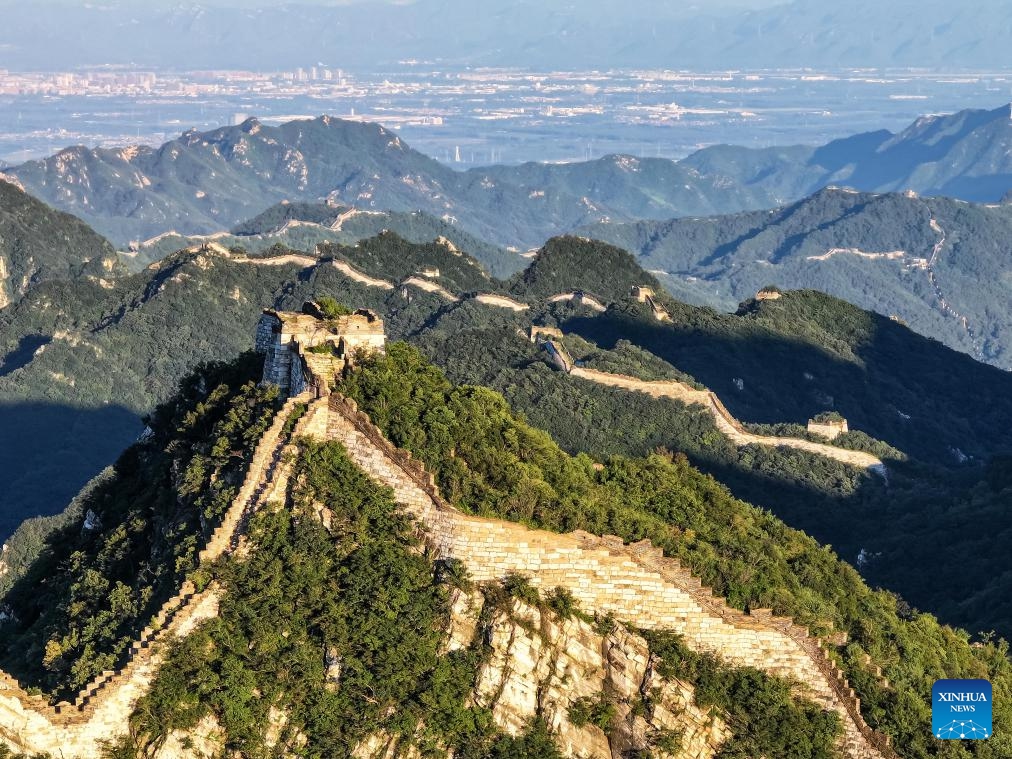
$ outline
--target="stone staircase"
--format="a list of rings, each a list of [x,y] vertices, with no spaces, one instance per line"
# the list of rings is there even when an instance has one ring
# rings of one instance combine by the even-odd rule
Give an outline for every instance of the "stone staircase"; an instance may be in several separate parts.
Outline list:
[[[192,582],[186,581],[175,596],[166,601],[130,647],[124,664],[117,670],[104,671],[79,692],[73,701],[51,705],[42,697],[28,694],[13,677],[0,671],[0,740],[17,749],[30,752],[45,752],[68,759],[97,756],[99,742],[121,734],[128,728],[128,719],[135,703],[147,690],[164,657],[168,642],[190,633],[200,622],[217,616],[219,589],[213,584],[199,592]],[[283,475],[282,461],[289,437],[282,434],[290,415],[297,405],[312,401],[311,394],[305,393],[287,401],[275,416],[271,425],[258,442],[242,485],[221,522],[198,555],[200,563],[210,563],[235,550],[251,516],[273,490],[273,482]],[[292,435],[300,434],[306,425],[300,421]]]
[[[692,649],[713,653],[738,666],[751,666],[796,682],[807,697],[840,715],[844,731],[838,746],[843,754],[853,759],[895,759],[887,737],[872,731],[861,716],[859,699],[828,653],[828,645],[788,618],[776,617],[768,610],[754,610],[750,616],[729,606],[675,559],[667,558],[647,540],[627,546],[616,536],[600,537],[581,532],[564,535],[529,529],[519,524],[463,514],[441,499],[432,475],[408,453],[393,446],[351,400],[334,393],[325,405],[316,404],[311,435],[341,442],[357,465],[375,480],[392,488],[396,500],[417,519],[437,556],[461,560],[476,581],[497,580],[512,572],[526,575],[534,585],[547,589],[566,587],[586,610],[612,614],[616,619],[641,627],[676,631]]]

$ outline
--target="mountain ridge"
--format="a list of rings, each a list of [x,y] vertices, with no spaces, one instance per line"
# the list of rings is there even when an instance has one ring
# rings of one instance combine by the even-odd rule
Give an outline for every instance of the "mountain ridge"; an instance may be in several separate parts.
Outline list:
[[[592,225],[581,232],[635,252],[641,265],[656,272],[671,292],[688,301],[729,311],[770,283],[786,288],[817,289],[910,324],[915,330],[980,359],[1007,369],[1012,342],[1012,327],[1002,306],[1011,273],[1003,241],[1012,239],[1012,207],[1006,204],[969,204],[945,198],[923,198],[911,193],[871,194],[829,187],[795,203],[773,210],[724,216]]]
[[[821,707],[850,703],[839,745],[847,757],[893,756],[887,740],[861,728],[860,709],[895,742],[904,757],[930,756],[930,735],[919,728],[930,713],[916,686],[941,669],[931,658],[936,645],[951,653],[945,664],[958,673],[984,671],[1000,682],[1010,675],[1003,649],[990,642],[972,648],[966,638],[925,615],[906,618],[894,596],[867,588],[853,571],[808,537],[789,529],[767,513],[733,500],[720,486],[676,458],[656,454],[643,459],[612,458],[596,469],[586,457],[568,457],[544,433],[526,425],[497,394],[480,388],[453,386],[412,348],[394,342],[383,357],[362,357],[358,370],[341,377],[331,396],[317,399],[299,396],[278,414],[270,396],[250,382],[240,388],[219,383],[213,374],[237,368],[204,369],[184,382],[182,397],[160,408],[150,436],[128,452],[103,496],[86,504],[97,509],[85,536],[72,524],[43,561],[60,563],[60,554],[86,543],[76,556],[103,579],[113,579],[117,563],[144,549],[152,536],[145,530],[128,529],[132,510],[147,508],[130,490],[147,478],[137,464],[167,470],[178,480],[183,503],[206,507],[223,524],[250,530],[236,542],[227,540],[229,529],[213,532],[212,543],[243,551],[244,561],[196,566],[192,586],[182,585],[181,601],[194,600],[204,612],[180,615],[180,626],[204,618],[204,623],[176,644],[140,681],[153,688],[150,700],[142,698],[129,735],[116,745],[127,756],[158,748],[171,730],[191,730],[201,717],[213,716],[223,736],[244,735],[246,741],[278,743],[267,728],[281,713],[298,724],[307,720],[301,732],[316,747],[334,739],[330,726],[337,715],[394,714],[401,700],[388,698],[374,708],[375,694],[389,693],[385,674],[368,678],[362,709],[334,710],[340,704],[322,696],[330,721],[319,722],[300,698],[279,700],[267,684],[285,670],[291,656],[313,662],[286,692],[359,693],[360,656],[377,663],[382,672],[413,673],[455,650],[466,656],[468,641],[503,642],[509,650],[520,637],[494,635],[480,622],[455,634],[464,642],[447,650],[437,648],[436,622],[443,614],[418,619],[417,605],[442,598],[440,581],[467,592],[477,586],[490,604],[497,594],[516,610],[515,599],[541,610],[543,621],[555,614],[596,622],[602,636],[615,624],[591,613],[611,610],[620,620],[633,613],[648,622],[637,631],[650,645],[637,647],[662,675],[676,673],[701,691],[716,677],[741,677],[730,704],[739,704],[729,737],[722,729],[714,739],[752,755],[792,756],[793,733],[802,741],[798,756],[831,755],[823,748],[838,732]],[[336,566],[350,583],[340,596],[403,607],[402,614],[387,614],[387,627],[375,624],[371,604],[316,604],[331,591],[331,580],[321,589],[319,572]],[[410,519],[389,513],[395,503],[420,518],[434,540],[463,564],[432,565],[409,537]],[[806,692],[776,691],[764,700],[765,708],[738,693],[769,693],[769,684],[747,665],[779,673],[805,663]],[[27,613],[33,608],[51,609],[32,582],[25,582],[11,599],[27,639],[49,632]],[[460,662],[468,688],[436,698],[419,698],[415,716],[444,714],[462,701],[473,686],[475,664]],[[827,642],[821,646],[808,633],[753,602],[751,615],[739,610],[753,592],[778,608],[797,609]],[[227,706],[255,681],[276,715],[259,721],[249,712],[230,713]],[[104,726],[106,737],[120,736],[135,702],[104,687],[95,693],[95,703],[114,703],[119,710]],[[46,669],[75,676],[64,657],[82,642],[66,634],[45,645]],[[145,591],[140,587],[118,587],[112,600],[101,594],[81,599],[74,625],[131,595]],[[344,635],[343,625],[319,624],[302,629],[306,616],[331,622],[347,613],[365,617],[373,636]],[[684,567],[697,568],[729,589],[727,606],[713,597]],[[240,439],[260,441],[248,473],[228,451]],[[384,722],[345,717],[360,729],[338,736],[352,745]],[[584,567],[592,574],[607,566],[620,588],[582,582]],[[664,593],[645,618],[641,601],[659,581]],[[221,658],[241,651],[230,671],[240,668],[242,678],[219,675]],[[53,598],[78,598],[87,589],[78,584],[63,588],[53,585]],[[245,523],[244,493],[275,507],[256,510]],[[501,569],[515,566],[531,571],[531,580],[509,575],[500,583]],[[275,584],[281,576],[306,585],[300,595]],[[336,542],[355,561],[344,564],[325,549]],[[557,535],[569,520],[596,532]],[[446,742],[468,741],[474,730],[445,732]],[[453,670],[424,679],[425,685],[457,680]],[[408,670],[397,642],[405,637],[413,647]],[[411,622],[397,635],[387,628],[409,613]],[[577,583],[573,592],[546,591],[555,582]],[[299,438],[290,456],[279,455],[289,435]],[[263,482],[253,471],[272,461],[275,468]],[[437,493],[455,494],[453,517]],[[894,684],[884,683],[876,662],[881,657]],[[141,662],[155,658],[141,645],[132,651]],[[682,758],[676,741],[659,744],[668,753]],[[716,649],[727,661],[696,658]],[[801,561],[810,570],[802,579],[791,564]],[[173,509],[180,499],[169,497],[156,507]],[[236,616],[253,621],[257,630],[247,632]],[[238,501],[231,498],[237,477],[243,480]],[[586,724],[575,708],[568,711],[575,725]],[[629,532],[645,532],[655,543],[634,539]],[[538,551],[544,545],[560,552],[554,559]],[[785,732],[768,730],[769,721],[783,722]],[[720,697],[710,704],[723,711],[731,706]],[[600,721],[610,741],[618,729]],[[685,642],[665,636],[665,630],[686,635]],[[181,543],[190,555],[201,547],[191,542]],[[510,522],[533,520],[538,531]],[[397,587],[397,594],[375,593],[379,587]],[[245,359],[244,374],[250,377],[256,365]],[[59,572],[72,580],[74,569],[61,565]],[[399,573],[414,586],[393,585]],[[109,541],[118,541],[118,552],[102,550]],[[502,455],[517,465],[499,470]],[[540,568],[532,567],[531,551],[542,558]],[[100,639],[93,653],[103,652],[109,643]],[[267,435],[266,409],[275,409]],[[211,492],[192,484],[209,479]],[[311,436],[344,444],[312,443]],[[392,485],[378,496],[374,484]],[[400,739],[406,743],[420,735],[414,731]],[[442,720],[432,719],[436,730],[446,730]],[[529,478],[546,486],[529,490]],[[228,591],[216,600],[219,581]],[[758,563],[739,566],[742,555]],[[614,525],[622,536],[606,537]],[[290,532],[293,523],[310,532]],[[305,611],[296,615],[290,608],[293,603]],[[412,403],[391,403],[404,395]],[[72,705],[57,707],[72,716]],[[748,590],[756,573],[761,582]],[[219,687],[208,689],[208,675]],[[213,444],[221,434],[228,444]],[[998,724],[1007,717],[996,709]],[[686,595],[694,606],[685,612]],[[758,713],[742,713],[745,704]],[[464,756],[488,756],[479,750]],[[414,556],[406,566],[400,556]],[[844,625],[838,634],[832,620]],[[21,665],[38,669],[38,661]],[[499,539],[487,540],[491,529]],[[814,698],[815,709],[803,704]]]
[[[924,118],[896,135],[884,131],[845,138],[820,147],[798,146],[756,149],[730,146],[707,147],[679,161],[617,155],[579,163],[481,167],[460,172],[416,151],[382,126],[322,117],[266,127],[255,119],[203,133],[192,130],[161,146],[112,149],[68,148],[48,158],[29,162],[4,171],[41,199],[80,216],[120,245],[176,230],[184,235],[218,233],[232,228],[280,202],[326,202],[369,210],[427,213],[498,245],[526,249],[550,237],[605,220],[617,222],[756,210],[798,200],[828,185],[851,185],[862,191],[911,190],[924,194],[950,194],[966,200],[997,202],[1012,188],[1012,123],[1009,106]]]

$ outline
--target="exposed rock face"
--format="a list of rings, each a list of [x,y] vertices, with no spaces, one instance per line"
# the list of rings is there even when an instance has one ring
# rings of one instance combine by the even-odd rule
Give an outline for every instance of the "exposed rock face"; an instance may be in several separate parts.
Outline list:
[[[492,652],[479,670],[470,703],[490,709],[497,725],[508,734],[520,734],[535,716],[541,716],[555,735],[557,744],[565,755],[585,759],[619,759],[634,751],[650,750],[654,756],[682,759],[707,759],[713,756],[729,733],[719,717],[695,706],[692,687],[678,681],[663,681],[654,674],[651,657],[646,641],[617,625],[604,635],[585,621],[576,618],[565,620],[519,601],[480,620],[484,598],[480,592],[454,592],[446,646],[449,651],[470,645],[477,635],[485,640]],[[607,732],[595,724],[575,725],[569,716],[572,706],[583,699],[596,702],[603,698],[613,706],[615,715]],[[363,759],[381,759],[403,750],[390,736],[375,734],[356,748],[354,755]],[[656,747],[657,737],[681,733],[681,748],[674,754]]]
[[[337,394],[312,400],[309,393],[288,400],[256,447],[249,472],[229,510],[199,557],[206,562],[244,549],[243,514],[278,499],[288,487],[285,424],[297,404],[309,403],[291,436],[341,441],[351,459],[370,477],[390,487],[397,502],[418,521],[436,555],[462,562],[476,582],[496,582],[511,574],[527,574],[533,587],[566,589],[584,610],[603,613],[638,627],[677,631],[691,649],[717,654],[733,665],[751,666],[797,681],[799,692],[840,715],[843,731],[838,747],[842,755],[856,759],[893,759],[888,743],[864,723],[857,698],[818,641],[802,628],[759,608],[747,616],[714,597],[690,572],[646,541],[626,546],[620,538],[574,533],[563,535],[530,529],[517,524],[463,514],[441,499],[431,474],[405,452],[395,448],[353,402]],[[472,703],[490,709],[501,729],[516,734],[536,715],[546,720],[567,756],[619,758],[646,748],[661,756],[697,759],[713,756],[728,733],[719,718],[695,707],[692,689],[683,683],[658,680],[645,641],[617,626],[603,633],[580,619],[565,620],[518,602],[499,602],[482,615],[479,595],[459,593],[453,600],[446,649],[467,647],[478,637],[491,649],[476,674]],[[159,616],[160,633],[148,627],[131,650],[131,659],[121,671],[105,673],[74,702],[49,707],[0,673],[0,740],[16,748],[75,757],[94,756],[93,746],[127,731],[131,712],[160,665],[166,641],[189,634],[199,622],[217,615],[219,601],[214,586],[198,593],[188,582],[179,596],[169,601]],[[357,757],[410,756],[388,736],[374,735],[354,750]],[[612,705],[604,726],[573,723],[573,704],[589,701]],[[179,736],[178,751],[161,759],[196,758],[184,736]],[[330,682],[340,688],[339,661],[327,661]],[[680,748],[664,750],[657,740],[681,734]],[[212,748],[219,733],[207,723],[202,746]],[[277,713],[270,724],[283,724],[286,715]]]
[[[193,728],[187,731],[176,730],[171,733],[152,759],[211,759],[222,755],[225,744],[225,738],[224,731],[214,717],[205,717]]]
[[[626,546],[620,538],[576,532],[564,535],[530,529],[518,524],[462,514],[440,498],[431,474],[407,454],[393,447],[354,403],[336,394],[313,403],[303,421],[306,436],[340,440],[353,461],[370,477],[391,487],[398,502],[419,521],[438,556],[460,560],[476,581],[492,581],[517,573],[528,576],[532,585],[546,589],[565,587],[586,610],[610,615],[643,628],[672,630],[682,635],[689,648],[716,654],[735,666],[751,666],[798,683],[800,693],[841,716],[843,731],[838,747],[843,755],[857,759],[882,759],[896,756],[886,738],[873,732],[864,721],[855,692],[826,653],[823,642],[810,636],[809,631],[760,608],[744,615],[713,596],[690,572],[646,541]]]
[[[662,682],[654,674],[647,642],[618,626],[602,636],[588,623],[578,619],[564,620],[517,601],[510,611],[495,616],[487,633],[494,654],[480,671],[473,699],[476,703],[490,705],[498,725],[515,735],[538,713],[544,717],[564,754],[575,757],[621,757],[631,751],[651,749],[656,756],[712,757],[727,734],[721,719],[695,706],[692,687],[680,682]],[[615,716],[608,734],[600,727],[590,724],[575,726],[569,716],[570,709],[579,699],[599,700],[602,696],[615,707]],[[682,749],[676,754],[668,754],[654,747],[654,738],[672,732],[682,733]]]
[[[564,755],[584,759],[619,759],[634,751],[650,750],[658,759],[710,759],[730,733],[719,716],[695,706],[692,686],[678,681],[666,681],[656,676],[646,641],[617,625],[604,635],[587,622],[576,618],[565,620],[519,601],[480,620],[484,599],[481,591],[454,591],[445,645],[447,651],[469,646],[479,637],[487,642],[492,652],[479,670],[470,703],[490,709],[497,725],[509,734],[520,734],[536,715],[545,719]],[[173,732],[152,759],[202,759],[221,755],[225,740],[223,731],[214,717],[206,717],[193,730]],[[420,756],[415,748],[385,733],[374,733],[356,747],[351,754],[361,759]],[[603,698],[614,706],[615,716],[607,732],[594,724],[575,725],[568,714],[580,699],[596,701]],[[672,754],[656,747],[656,739],[676,733],[681,735],[680,748]],[[287,715],[273,710],[269,731],[283,726]]]

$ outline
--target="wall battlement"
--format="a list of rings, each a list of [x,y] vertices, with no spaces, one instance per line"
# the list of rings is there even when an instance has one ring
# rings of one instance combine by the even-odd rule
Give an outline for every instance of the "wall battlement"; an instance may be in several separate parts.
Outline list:
[[[609,373],[578,366],[569,355],[560,338],[554,337],[542,343],[557,366],[571,376],[608,386],[635,392],[641,392],[656,398],[671,398],[690,404],[703,405],[713,417],[719,430],[739,446],[754,445],[791,447],[836,460],[848,465],[881,473],[885,473],[885,466],[881,459],[869,453],[847,449],[793,437],[759,435],[748,431],[727,409],[716,394],[708,390],[699,390],[676,380],[644,380],[626,375]]]
[[[350,399],[336,394],[314,405],[314,435],[341,442],[355,463],[371,477],[393,489],[397,501],[417,519],[437,556],[461,560],[476,581],[497,580],[510,573],[525,574],[534,585],[547,589],[565,586],[585,609],[606,613],[642,627],[675,630],[692,648],[717,654],[733,664],[753,667],[800,682],[803,694],[840,715],[844,730],[839,749],[851,759],[894,759],[887,737],[871,731],[860,714],[860,701],[827,652],[828,645],[788,618],[775,617],[767,610],[754,610],[750,616],[727,605],[678,562],[647,541],[626,545],[621,538],[577,532],[565,535],[530,529],[516,523],[465,515],[442,499],[431,473],[405,451],[395,448]]]
[[[361,309],[351,314],[331,318],[326,316],[315,303],[305,303],[302,312],[284,312],[266,309],[256,327],[255,350],[265,355],[263,382],[277,385],[287,395],[297,395],[308,388],[311,378],[318,393],[325,394],[335,376],[351,364],[357,351],[383,352],[385,345],[385,332],[383,320],[372,311]]]
[[[562,585],[587,609],[607,613],[641,627],[675,630],[694,649],[716,653],[732,664],[752,666],[797,681],[806,696],[839,714],[844,728],[839,749],[851,759],[895,759],[887,739],[871,730],[860,715],[860,702],[820,641],[789,619],[772,616],[768,610],[754,610],[750,616],[727,606],[676,560],[664,557],[648,540],[626,546],[620,538],[579,532],[565,535],[529,529],[519,524],[465,515],[442,499],[432,474],[406,451],[395,448],[349,398],[305,391],[288,399],[256,446],[245,480],[221,523],[198,556],[205,563],[240,550],[251,515],[266,502],[286,492],[288,477],[283,453],[298,436],[340,441],[356,464],[370,476],[393,489],[397,501],[416,519],[437,556],[462,560],[477,581],[496,580],[512,572],[528,575],[534,585],[547,589]],[[0,740],[18,750],[50,753],[70,759],[96,756],[100,742],[123,734],[137,700],[147,691],[171,642],[217,614],[220,591],[214,584],[200,591],[188,582],[165,603],[132,646],[121,669],[102,673],[70,702],[50,706],[43,698],[27,693],[13,678],[0,671]],[[713,394],[673,382],[649,383],[616,374],[609,383],[670,398],[673,392],[710,405],[737,434],[746,434]],[[283,434],[288,418],[299,403],[309,406],[290,438]],[[571,365],[568,370],[587,379],[603,374]],[[308,377],[318,389],[321,378]]]
[[[17,750],[48,753],[68,759],[88,759],[99,754],[100,742],[124,734],[129,727],[128,720],[136,702],[147,690],[171,642],[188,634],[201,622],[217,615],[220,588],[213,584],[199,592],[190,581],[183,583],[178,594],[166,601],[130,648],[125,662],[118,670],[103,672],[77,694],[74,701],[51,705],[43,697],[30,694],[12,677],[0,670],[0,740]],[[298,404],[311,402],[313,395],[306,393],[286,401],[256,446],[244,482],[221,522],[199,554],[200,562],[211,562],[235,550],[251,513],[263,503],[272,483],[281,473],[281,455],[289,439],[282,434],[289,416]],[[293,434],[301,434],[307,425],[300,425]]]
[[[849,432],[849,427],[847,419],[829,419],[825,420],[813,419],[809,419],[807,425],[808,432],[816,434],[831,440],[845,433]]]

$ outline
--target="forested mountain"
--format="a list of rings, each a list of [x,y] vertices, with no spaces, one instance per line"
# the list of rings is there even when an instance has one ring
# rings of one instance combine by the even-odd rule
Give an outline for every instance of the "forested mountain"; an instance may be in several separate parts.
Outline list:
[[[61,209],[78,215],[120,245],[173,231],[186,235],[222,232],[282,201],[317,203],[324,200],[364,210],[407,212],[422,211],[496,244],[524,248],[540,245],[546,238],[604,220],[614,222],[716,214],[771,207],[804,197],[828,185],[845,185],[867,191],[909,190],[979,201],[999,201],[1012,186],[1012,123],[1008,105],[992,111],[964,111],[953,115],[922,118],[898,135],[884,131],[858,135],[822,146],[756,149],[713,146],[679,161],[613,156],[582,163],[486,167],[459,172],[411,149],[384,127],[325,117],[266,127],[255,120],[205,133],[191,131],[162,146],[109,149],[68,148],[51,157],[5,170],[33,194]]]
[[[325,294],[382,312],[390,337],[415,343],[456,381],[493,386],[573,453],[642,455],[658,447],[685,452],[693,463],[728,484],[736,495],[769,509],[831,544],[852,561],[864,554],[867,574],[960,625],[1008,630],[1009,616],[998,599],[1004,588],[990,573],[1001,560],[992,537],[1010,530],[1001,505],[1007,492],[1001,463],[987,463],[994,453],[1012,448],[1009,375],[918,336],[900,324],[815,293],[790,293],[727,315],[657,296],[673,320],[660,323],[627,293],[633,284],[658,285],[627,253],[602,243],[570,237],[549,241],[528,270],[503,283],[492,279],[470,258],[443,242],[418,246],[389,233],[353,246],[322,246],[318,257],[274,252],[265,260],[206,249],[174,255],[142,272],[113,280],[111,289],[95,283],[43,283],[0,315],[1,351],[15,350],[27,337],[46,346],[0,382],[3,470],[17,473],[5,482],[6,532],[22,517],[56,511],[143,429],[140,419],[191,366],[251,347],[252,325],[264,306],[296,308],[306,299]],[[787,425],[775,434],[803,435],[805,421],[822,410],[837,410],[853,421],[854,443],[887,456],[888,479],[802,451],[730,444],[700,408],[576,380],[550,368],[548,356],[523,336],[533,323],[561,325],[570,350],[589,366],[610,372],[700,382],[716,391],[734,415],[749,424]],[[964,550],[945,549],[946,561],[970,563],[980,575],[980,594],[948,598],[923,584],[945,567],[919,551],[941,540],[923,514],[963,515],[971,507],[989,528],[962,544]],[[531,306],[522,312],[473,299],[450,300],[467,293],[499,293]],[[610,306],[603,314],[574,300],[550,301],[551,296],[578,289]],[[910,519],[915,523],[902,533],[888,525]],[[415,276],[436,268],[439,276]]]
[[[1002,690],[1012,678],[1005,644],[972,640],[884,591],[874,591],[828,549],[748,504],[670,453],[611,457],[596,467],[588,456],[569,456],[491,390],[452,383],[411,346],[394,342],[383,356],[364,357],[336,386],[365,412],[345,431],[327,426],[328,440],[291,436],[302,419],[324,408],[346,420],[331,401],[281,409],[276,387],[257,387],[257,356],[198,368],[151,417],[149,435],[126,452],[83,504],[89,514],[49,534],[46,550],[5,596],[2,666],[37,694],[19,715],[36,714],[90,682],[99,682],[99,699],[123,680],[109,675],[127,661],[150,663],[139,695],[104,713],[101,756],[168,758],[177,752],[226,748],[247,756],[296,747],[321,755],[384,755],[389,748],[423,747],[430,756],[518,759],[611,754],[613,749],[680,759],[715,754],[810,759],[843,755],[919,759],[936,756],[926,689],[939,677],[986,677]],[[679,571],[660,580],[709,600],[670,627],[640,629],[637,619],[604,614],[594,595],[541,583],[538,569],[490,577],[479,553],[451,558],[420,549],[432,526],[374,468],[362,450],[385,451],[380,436],[424,463],[444,497],[442,516],[495,531],[500,540],[537,540],[568,547],[588,538],[618,566],[636,565],[644,547]],[[255,495],[237,533],[242,546],[208,560],[205,553],[229,518],[254,445],[277,430],[287,453],[268,476],[270,500]],[[797,653],[770,612],[795,618],[794,634],[817,638],[799,659],[822,662],[795,686],[768,661],[770,641]],[[1008,705],[994,703],[995,738],[953,745],[952,757],[1000,757],[1007,749]],[[699,621],[722,628],[721,651],[749,655],[755,665],[742,665],[679,633]],[[144,621],[172,598],[183,607],[166,621],[173,638],[155,636]],[[854,719],[869,721],[882,752],[854,750]],[[4,736],[22,746],[39,746],[46,737],[18,724]],[[831,688],[839,665],[855,691],[840,687],[854,711],[843,710]],[[523,544],[499,543],[498,549],[523,551]],[[640,581],[644,598],[658,592]]]
[[[635,252],[642,266],[657,274],[671,292],[688,301],[730,310],[768,284],[821,290],[881,314],[900,318],[916,331],[938,339],[977,358],[1007,368],[1012,365],[1012,318],[1007,307],[1012,273],[1012,205],[974,205],[944,198],[920,198],[908,193],[874,195],[830,188],[777,210],[724,216],[622,224],[598,224],[583,232]]]
[[[284,200],[317,202],[322,200],[377,211],[422,211],[459,225],[484,239],[502,243],[540,242],[555,232],[598,219],[602,212],[581,197],[564,194],[537,196],[511,183],[497,181],[484,171],[458,172],[408,147],[395,135],[381,126],[327,118],[293,121],[277,127],[262,125],[253,118],[240,125],[202,133],[191,131],[158,148],[90,149],[75,146],[43,160],[29,162],[6,171],[41,199],[79,215],[120,245],[173,231],[186,235],[218,232],[227,229]]]
[[[0,308],[21,298],[29,288],[42,281],[58,279],[68,280],[83,277],[97,279],[124,271],[110,244],[77,218],[51,209],[7,181],[0,181]],[[0,363],[0,374],[5,368]]]

